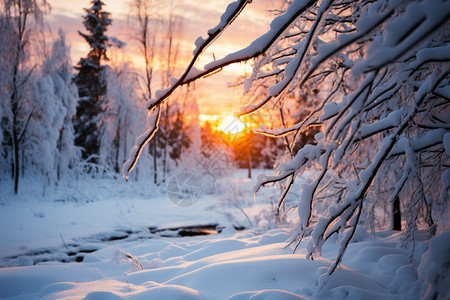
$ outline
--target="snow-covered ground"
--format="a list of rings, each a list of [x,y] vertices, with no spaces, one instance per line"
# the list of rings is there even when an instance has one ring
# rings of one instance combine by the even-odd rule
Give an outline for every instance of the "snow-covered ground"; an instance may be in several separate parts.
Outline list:
[[[145,230],[145,228],[156,226],[168,226],[185,225],[193,222],[206,223],[217,223],[223,221],[217,219],[217,215],[204,213],[204,208],[210,200],[208,195],[202,197],[198,204],[190,207],[178,207],[171,202],[166,194],[157,189],[147,189],[132,182],[126,183],[121,180],[94,180],[79,183],[77,187],[70,190],[46,196],[40,190],[32,191],[25,195],[3,200],[0,205],[0,252],[2,257],[14,255],[43,248],[59,247],[65,243],[69,244],[90,236],[103,234],[108,235],[116,232]]]
[[[22,184],[23,188],[18,196],[13,196],[7,182],[0,182],[0,189],[6,192],[0,194],[0,266],[5,266],[4,258],[30,252],[37,252],[63,246],[72,243],[79,243],[87,238],[91,240],[107,238],[131,231],[144,237],[149,227],[168,228],[191,225],[217,224],[223,226],[248,227],[249,224],[242,212],[232,206],[225,208],[230,200],[235,200],[243,205],[247,214],[254,219],[263,209],[271,207],[264,195],[275,194],[275,191],[263,192],[261,197],[254,198],[251,192],[251,180],[246,178],[246,170],[239,170],[225,178],[215,180],[214,187],[211,187],[212,182],[211,178],[205,178],[199,182],[203,190],[194,205],[182,207],[175,205],[167,194],[167,183],[156,187],[152,183],[138,182],[126,182],[121,179],[84,179],[65,187],[45,191],[28,177]],[[225,217],[225,212],[233,212],[235,220],[230,220]],[[8,260],[10,265],[16,263]]]
[[[216,190],[205,191],[200,199],[190,207],[178,207],[171,202],[164,188],[106,179],[81,181],[70,188],[44,194],[40,188],[29,188],[19,198],[3,193],[0,204],[0,252],[2,267],[0,271],[0,297],[10,299],[276,299],[411,299],[419,298],[428,288],[442,288],[448,295],[449,277],[441,276],[440,262],[449,258],[450,230],[438,235],[429,248],[425,233],[416,234],[415,254],[411,261],[407,250],[401,247],[401,234],[384,230],[372,236],[360,229],[347,250],[342,265],[319,291],[316,287],[325,280],[324,274],[336,255],[336,240],[328,241],[323,248],[322,258],[311,260],[305,258],[307,239],[293,255],[292,248],[285,243],[290,238],[290,228],[275,228],[261,211],[269,211],[277,191],[268,189],[254,199],[250,191],[251,182],[245,178],[245,171],[240,171],[218,183]],[[190,237],[163,237],[149,231],[150,227],[166,228],[189,225],[201,225],[218,224],[225,228],[218,234]],[[84,258],[82,262],[61,263],[76,252]],[[249,227],[250,221],[256,227],[237,232],[232,225]],[[241,201],[246,216],[236,206],[228,205],[235,200]],[[226,212],[232,212],[236,219],[226,218]],[[424,255],[431,247],[433,251]],[[438,283],[426,285],[434,280]]]

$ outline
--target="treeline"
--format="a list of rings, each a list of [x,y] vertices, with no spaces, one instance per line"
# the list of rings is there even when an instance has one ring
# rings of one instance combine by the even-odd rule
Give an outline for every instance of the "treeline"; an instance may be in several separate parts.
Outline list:
[[[173,42],[163,50],[169,54],[165,64],[149,76],[140,76],[128,61],[111,62],[107,54],[114,48],[121,52],[126,43],[105,34],[112,22],[111,14],[105,11],[103,1],[92,1],[83,18],[84,32],[78,32],[90,46],[89,53],[74,66],[70,58],[70,48],[66,41],[64,32],[60,30],[55,38],[45,32],[45,16],[51,11],[47,1],[16,0],[2,2],[0,13],[0,90],[0,170],[3,181],[11,179],[13,191],[18,194],[21,178],[31,176],[42,181],[43,187],[55,186],[82,174],[93,176],[119,176],[121,165],[126,159],[130,147],[139,133],[134,129],[143,127],[147,119],[142,107],[152,95],[145,92],[152,85],[159,84],[158,88],[164,88],[176,71],[176,63],[179,44]],[[186,101],[190,95],[184,90],[177,99],[185,99],[167,103],[162,120],[161,130],[153,145],[149,147],[147,163],[141,166],[142,171],[155,170],[155,184],[164,181],[167,173],[179,164],[183,153],[188,150],[194,138],[186,132],[196,132],[188,128],[196,123],[194,115],[199,113],[194,101]],[[179,22],[170,15],[168,25],[158,22],[158,29],[151,21],[145,24],[147,32],[166,30],[174,41],[179,37],[174,35],[173,26]],[[160,75],[163,83],[144,82]],[[188,110],[195,112],[190,119],[184,117]],[[147,67],[155,68],[156,57]],[[51,47],[46,46],[50,38],[54,40]],[[163,174],[160,179],[156,178],[157,171]],[[137,34],[136,39],[142,42],[142,37]],[[140,20],[136,11],[136,20]],[[153,37],[152,43],[157,43]]]

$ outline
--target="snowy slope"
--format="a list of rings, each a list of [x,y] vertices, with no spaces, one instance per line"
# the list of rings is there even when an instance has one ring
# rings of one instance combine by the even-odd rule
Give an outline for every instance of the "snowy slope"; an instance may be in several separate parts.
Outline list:
[[[222,182],[217,193],[205,193],[201,199],[191,207],[177,207],[170,201],[162,188],[105,180],[82,182],[75,188],[43,195],[32,188],[20,198],[9,196],[2,199],[0,214],[0,246],[3,268],[0,268],[0,298],[5,299],[314,299],[418,299],[428,291],[430,295],[437,290],[443,295],[448,294],[448,270],[442,268],[450,250],[450,230],[442,232],[432,240],[431,249],[424,233],[416,235],[415,253],[410,262],[410,251],[401,246],[401,234],[383,230],[374,236],[359,229],[344,258],[342,265],[321,289],[316,288],[327,278],[323,276],[336,256],[338,240],[332,238],[323,247],[322,257],[311,261],[305,258],[308,236],[293,255],[293,247],[286,243],[292,235],[290,228],[274,228],[273,224],[266,224],[258,211],[270,208],[271,190],[254,199],[250,188],[252,182],[244,178],[245,170],[226,178],[228,182]],[[164,228],[196,224],[220,224],[226,227],[218,234],[192,237],[165,237],[149,233],[148,227]],[[243,207],[249,217],[258,227],[237,232],[220,211],[227,197],[234,196],[246,203]],[[74,248],[83,258],[82,262],[61,263]],[[236,215],[236,219],[246,225],[246,219],[234,206],[227,208]],[[129,233],[128,238],[120,239],[120,234]],[[216,211],[207,208],[216,203]]]
[[[168,198],[167,185],[154,186],[153,184],[144,182],[126,182],[122,179],[88,179],[80,180],[69,187],[63,187],[43,192],[41,187],[28,177],[24,180],[26,188],[18,195],[13,195],[6,182],[1,182],[0,190],[10,192],[0,194],[0,268],[6,264],[2,259],[10,256],[63,247],[72,243],[78,244],[86,241],[99,240],[120,235],[125,232],[138,233],[139,237],[150,235],[148,228],[167,228],[180,226],[214,224],[225,226],[232,224],[217,209],[224,210],[224,203],[217,203],[230,196],[235,197],[237,201],[246,202],[246,211],[251,217],[270,207],[270,204],[265,196],[276,191],[266,193],[255,199],[251,191],[252,180],[246,178],[246,170],[240,170],[225,178],[216,180],[214,190],[209,186],[203,186],[203,191],[197,202],[193,206],[181,207],[176,205]],[[235,214],[236,221],[232,225],[240,227],[249,227],[245,217],[235,207],[226,207],[226,211]],[[202,178],[203,182],[208,183],[211,179]],[[212,210],[212,205],[221,206]]]
[[[407,251],[394,246],[399,240],[399,235],[384,232],[385,238],[379,236],[376,242],[370,240],[351,244],[343,266],[326,284],[322,290],[314,294],[321,276],[332,262],[327,259],[306,260],[304,254],[306,249],[300,249],[299,253],[293,255],[291,250],[284,242],[290,235],[287,229],[275,229],[259,235],[254,229],[236,233],[232,228],[226,228],[221,234],[202,237],[151,239],[117,244],[87,255],[84,262],[64,264],[50,263],[34,266],[0,269],[0,296],[13,299],[181,299],[270,299],[302,299],[301,297],[317,299],[417,299],[421,288],[417,273],[417,261],[410,265]],[[330,244],[325,247],[325,257],[332,257],[335,252],[335,245]],[[422,244],[416,249],[420,253],[424,253]]]

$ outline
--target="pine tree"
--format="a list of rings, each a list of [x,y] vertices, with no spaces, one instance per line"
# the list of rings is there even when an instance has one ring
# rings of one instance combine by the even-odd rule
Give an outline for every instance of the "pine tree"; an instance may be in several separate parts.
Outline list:
[[[113,21],[110,17],[110,13],[103,10],[104,2],[97,0],[93,0],[91,8],[85,9],[86,15],[83,23],[89,34],[79,33],[90,46],[90,51],[86,58],[81,58],[76,67],[79,73],[75,76],[74,81],[78,87],[79,99],[76,116],[74,124],[75,132],[75,144],[84,148],[83,154],[83,158],[88,158],[99,153],[99,127],[102,110],[102,96],[105,95],[107,88],[104,71],[107,66],[102,65],[102,61],[108,60],[107,53],[107,49],[113,43],[119,47],[123,44],[115,38],[108,37],[105,33]],[[93,162],[97,161],[94,157]]]
[[[191,139],[186,130],[186,125],[184,121],[184,117],[181,111],[177,107],[176,117],[173,123],[173,127],[168,136],[168,141],[171,146],[170,152],[169,154],[170,158],[174,161],[177,166],[178,162],[181,158],[183,151],[189,148],[191,144]]]

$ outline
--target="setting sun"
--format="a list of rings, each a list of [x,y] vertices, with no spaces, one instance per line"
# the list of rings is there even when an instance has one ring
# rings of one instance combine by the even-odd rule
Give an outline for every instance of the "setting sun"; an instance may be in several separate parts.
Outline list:
[[[242,118],[237,118],[230,115],[215,115],[201,114],[199,119],[202,124],[208,122],[214,130],[222,132],[228,134],[237,134],[243,132],[247,128],[249,128],[251,124],[247,122],[244,122]]]
[[[217,128],[219,130],[225,133],[230,134],[236,134],[240,133],[245,130],[247,126],[246,125],[240,118],[233,117],[232,115],[226,117],[221,119]]]

